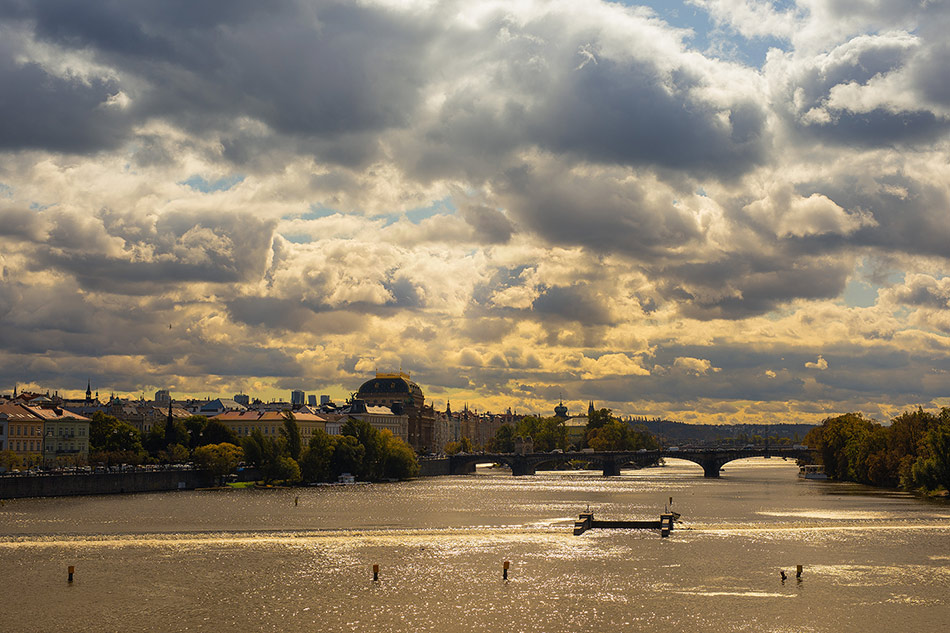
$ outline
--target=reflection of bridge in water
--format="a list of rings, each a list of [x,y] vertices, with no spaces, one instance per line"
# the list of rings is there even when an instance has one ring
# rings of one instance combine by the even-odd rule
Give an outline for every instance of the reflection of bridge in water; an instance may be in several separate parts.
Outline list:
[[[656,464],[660,458],[673,458],[691,461],[701,466],[706,478],[717,478],[723,465],[731,461],[752,457],[778,457],[795,459],[809,455],[808,449],[792,448],[717,448],[672,450],[626,451],[530,453],[523,454],[505,453],[460,454],[447,457],[422,461],[423,475],[457,475],[474,473],[477,463],[497,463],[509,465],[514,476],[533,475],[540,466],[558,464],[575,460],[592,464],[602,469],[605,477],[619,475],[622,468],[629,466],[641,468]]]

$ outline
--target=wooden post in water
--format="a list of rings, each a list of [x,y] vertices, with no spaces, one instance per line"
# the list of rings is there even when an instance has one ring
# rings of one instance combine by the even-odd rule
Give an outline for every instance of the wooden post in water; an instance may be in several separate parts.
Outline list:
[[[73,579],[75,567],[71,565],[72,566],[68,566],[68,582],[71,583],[73,582]]]
[[[796,569],[796,578],[800,580],[803,572],[803,566],[799,564]]]
[[[504,561],[503,566],[503,580],[508,580],[508,573],[510,565],[510,561]]]
[[[374,582],[378,582],[379,578],[379,565],[374,563],[373,568],[373,580]]]

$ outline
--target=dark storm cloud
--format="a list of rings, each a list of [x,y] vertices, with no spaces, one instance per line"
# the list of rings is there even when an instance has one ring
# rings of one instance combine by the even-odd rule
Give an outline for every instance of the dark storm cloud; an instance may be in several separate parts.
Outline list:
[[[939,280],[927,275],[913,275],[902,284],[890,289],[889,296],[895,303],[916,307],[928,308],[938,310],[950,310],[950,282],[945,279]]]
[[[864,147],[886,146],[898,143],[916,144],[921,143],[929,144],[950,131],[950,120],[940,117],[929,111],[903,112],[897,113],[881,108],[866,112],[836,112],[833,121],[826,123],[816,123],[802,127],[801,133],[814,141],[837,143]]]
[[[496,183],[498,191],[519,223],[555,244],[585,246],[595,252],[616,252],[635,258],[649,258],[701,240],[702,236],[692,213],[674,206],[672,197],[664,199],[663,193],[656,194],[639,182],[627,179],[622,176],[564,173],[561,169],[550,166],[536,167],[524,166],[507,171]]]
[[[887,251],[950,257],[950,224],[947,220],[950,207],[950,193],[943,183],[931,182],[900,173],[885,173],[878,176],[876,186],[868,186],[866,174],[845,172],[815,186],[844,208],[865,210],[873,215],[876,225],[863,227],[850,236],[847,242],[848,246],[868,246]]]
[[[125,355],[132,349],[145,353],[167,344],[168,335],[166,311],[171,307],[158,302],[113,300],[101,304],[76,288],[75,283],[67,279],[59,280],[54,283],[38,285],[26,284],[15,279],[0,284],[0,349],[22,354],[42,355],[52,352],[94,357],[100,357],[112,354]]]
[[[541,146],[558,152],[575,153],[590,161],[634,165],[647,165],[710,173],[728,177],[742,173],[764,158],[765,110],[750,102],[737,102],[728,113],[729,125],[724,125],[719,116],[721,110],[708,102],[693,96],[692,91],[712,80],[684,68],[673,72],[669,86],[651,64],[602,61],[559,76],[560,80],[541,101],[542,105],[526,122]]]
[[[111,148],[121,142],[130,124],[130,118],[119,108],[106,102],[120,90],[115,81],[95,78],[86,81],[80,77],[55,77],[35,63],[16,63],[13,59],[15,52],[0,40],[0,84],[2,91],[0,98],[0,150],[43,149],[73,153],[82,153]]]
[[[103,4],[55,0],[43,2],[6,2],[0,8],[8,18],[19,19],[38,38],[66,49],[91,52],[98,61],[133,79],[121,85],[131,98],[130,114],[140,121],[160,116],[203,134],[214,129],[226,135],[225,155],[244,163],[256,152],[251,137],[230,132],[233,120],[243,116],[262,121],[279,134],[330,139],[303,146],[346,164],[364,160],[373,144],[361,134],[407,124],[422,78],[417,59],[424,54],[425,35],[415,23],[396,14],[341,2],[304,3],[280,2],[263,7],[256,3],[216,3],[211,7],[189,3],[124,2]],[[5,64],[0,70],[6,84],[16,87],[15,98],[3,100],[5,120],[25,123],[4,131],[0,143],[82,151],[116,143],[128,125],[97,105],[120,89],[117,82],[94,79],[87,83],[51,78],[33,64],[18,69]],[[257,142],[273,146],[274,139],[257,136]]]
[[[534,301],[531,308],[533,312],[543,317],[575,321],[587,324],[609,324],[615,321],[605,303],[604,298],[596,295],[589,286],[584,283],[566,287],[556,286],[542,289],[540,294]]]
[[[850,262],[825,258],[805,258],[795,261],[774,255],[773,257],[736,254],[729,258],[716,262],[683,264],[656,271],[658,277],[664,280],[659,287],[660,293],[666,298],[679,304],[682,315],[702,320],[718,318],[741,319],[769,312],[796,298],[827,299],[836,297],[843,291],[852,268]]]
[[[7,238],[24,239],[33,242],[43,239],[45,225],[40,215],[36,211],[19,208],[11,208],[0,205],[0,234]]]
[[[303,375],[304,369],[296,360],[282,349],[246,344],[225,344],[206,342],[182,359],[177,370],[181,375],[196,376],[214,375],[221,376],[245,376],[249,377],[270,376],[286,377]]]
[[[923,95],[933,95],[938,104],[948,78],[945,65],[938,64],[946,45],[905,34],[889,33],[857,37],[837,47],[825,56],[813,59],[789,88],[788,103],[795,102],[794,125],[800,141],[850,145],[862,147],[878,147],[896,144],[929,144],[950,131],[950,119],[943,114],[934,111],[924,102],[912,108],[891,106],[889,101],[902,95],[889,95],[881,84],[872,88],[872,83],[892,74],[909,73],[915,79]],[[889,104],[871,108],[845,101],[834,91],[841,89],[852,93],[856,88],[871,92]],[[816,118],[811,116],[813,109],[826,109],[826,116]]]
[[[252,280],[262,276],[276,223],[244,212],[176,211],[167,213],[157,218],[103,211],[98,214],[97,221],[52,209],[42,213],[46,234],[33,236],[35,247],[27,250],[30,266],[37,270],[51,268],[74,276],[83,287],[123,294],[151,294],[157,287],[195,281],[226,283]]]
[[[513,226],[506,216],[496,209],[478,205],[464,205],[461,210],[462,217],[474,230],[480,242],[488,244],[503,244],[509,241],[514,230]]]

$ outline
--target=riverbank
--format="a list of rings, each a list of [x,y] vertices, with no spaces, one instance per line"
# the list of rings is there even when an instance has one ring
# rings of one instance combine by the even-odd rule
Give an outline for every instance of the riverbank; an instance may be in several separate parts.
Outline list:
[[[162,470],[160,471],[137,471],[113,473],[67,474],[54,474],[38,476],[8,476],[0,477],[0,499],[4,499],[136,493],[194,489],[213,486],[215,478],[209,470]]]

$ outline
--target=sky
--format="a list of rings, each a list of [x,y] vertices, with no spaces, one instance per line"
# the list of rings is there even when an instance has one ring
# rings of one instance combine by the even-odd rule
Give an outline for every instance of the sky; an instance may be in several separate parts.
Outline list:
[[[377,371],[407,371],[437,407],[550,414],[560,398],[575,412],[591,402],[619,413],[704,423],[814,422],[850,410],[885,420],[908,408],[950,406],[950,15],[950,3],[934,0],[694,0],[615,3],[592,0],[368,0],[360,1],[250,0],[0,0],[0,393],[17,387],[79,395],[89,379],[99,393],[137,396],[167,387],[175,397],[249,395],[287,400],[292,389],[344,399]]]

